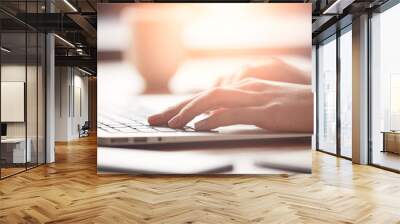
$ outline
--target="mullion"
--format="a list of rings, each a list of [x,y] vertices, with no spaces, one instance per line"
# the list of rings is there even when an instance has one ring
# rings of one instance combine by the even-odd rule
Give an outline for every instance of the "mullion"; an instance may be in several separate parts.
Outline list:
[[[24,107],[25,133],[25,170],[29,169],[28,168],[27,163],[28,158],[27,151],[28,144],[27,141],[27,126],[28,122],[27,117],[27,84],[28,62],[28,27],[26,23],[25,24],[25,67],[25,92]],[[25,0],[25,21],[27,21],[27,0]]]
[[[316,107],[315,114],[316,118],[315,120],[316,124],[316,128],[315,133],[316,131],[315,137],[316,149],[319,149],[319,93],[318,95],[319,89],[319,44],[317,44],[315,50],[316,64],[315,69],[316,73],[315,71],[316,92],[315,90],[316,97],[315,95]]]
[[[367,99],[368,105],[368,116],[367,114],[368,124],[367,128],[368,130],[368,147],[367,145],[368,151],[368,164],[369,164],[373,165],[373,161],[372,130],[372,77],[372,65],[371,61],[372,51],[372,35],[371,31],[372,31],[371,27],[372,13],[370,10],[368,13],[368,33],[367,31],[368,45],[367,43],[368,49],[367,57],[368,71],[367,77],[368,89],[367,91],[368,95],[368,101]]]
[[[43,57],[44,59],[44,63],[42,71],[42,83],[44,78],[44,98],[43,103],[44,101],[44,112],[43,110],[44,116],[44,136],[43,134],[44,142],[44,163],[47,163],[47,147],[48,143],[47,134],[47,124],[48,126],[47,117],[47,77],[48,79],[47,58],[48,38],[49,32],[48,34],[46,30],[44,33],[44,53]],[[45,13],[48,13],[49,3],[47,0],[43,3],[45,3]],[[44,73],[44,77],[43,79],[43,75]]]
[[[38,138],[39,132],[39,90],[39,84],[38,86],[39,81],[38,80],[39,72],[38,68],[39,64],[39,34],[40,33],[36,32],[36,166],[38,166],[39,162],[39,136]],[[39,6],[39,1],[37,0],[36,3],[36,13],[39,13],[39,9],[38,4]]]
[[[341,74],[340,53],[340,39],[341,33],[339,29],[336,33],[336,153],[338,157],[341,157],[341,109],[340,105],[341,101],[341,91],[340,87],[341,81]]]
[[[1,105],[1,85],[2,73],[1,71],[2,65],[1,61],[2,63],[2,54],[0,51],[0,124],[2,123],[1,120],[1,108],[2,110]],[[2,158],[1,156],[2,148],[0,143],[0,179],[2,179],[2,165],[1,158]],[[0,48],[2,45],[2,33],[1,31],[2,23],[0,23]]]

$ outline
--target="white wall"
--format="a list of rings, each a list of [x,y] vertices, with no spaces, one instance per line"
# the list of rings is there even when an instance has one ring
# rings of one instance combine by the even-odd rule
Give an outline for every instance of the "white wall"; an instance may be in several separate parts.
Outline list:
[[[88,78],[82,75],[84,74],[75,68],[67,67],[56,67],[56,76],[55,107],[55,141],[67,141],[79,138],[78,125],[83,125],[88,119]]]
[[[71,120],[71,124],[72,128],[71,133],[74,138],[79,137],[78,127],[77,129],[78,124],[83,125],[85,121],[88,121],[88,78],[86,77],[81,76],[81,73],[76,73],[77,70],[75,70],[74,81],[73,85],[74,87],[74,93],[75,95],[73,97],[75,101],[75,105],[72,109],[72,115],[73,119]]]
[[[55,70],[55,141],[67,141],[69,138],[68,131],[69,133],[69,126],[68,122],[69,118],[69,99],[68,90],[70,82],[70,72],[69,68],[65,67],[56,67]]]

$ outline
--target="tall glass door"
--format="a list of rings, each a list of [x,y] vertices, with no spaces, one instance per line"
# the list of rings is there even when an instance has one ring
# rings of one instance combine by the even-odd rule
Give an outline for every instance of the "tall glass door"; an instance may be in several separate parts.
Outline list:
[[[370,118],[371,122],[370,131],[371,144],[370,157],[372,164],[395,170],[400,171],[400,65],[398,56],[400,51],[400,34],[397,29],[400,18],[400,4],[398,4],[381,13],[374,14],[371,20],[372,48],[371,63],[372,67],[371,78]]]
[[[4,178],[36,166],[45,163],[45,60],[46,56],[45,49],[45,35],[34,28],[0,11],[0,45],[1,49],[0,66],[1,95],[0,102],[1,137],[0,152],[0,178]],[[26,12],[31,13],[43,13],[44,1],[9,1],[7,2],[0,2],[0,7],[5,6],[14,9],[22,15]]]
[[[351,26],[349,26],[342,31],[339,39],[340,43],[340,89],[340,94],[339,92],[340,100],[340,155],[348,158],[352,158],[352,33]]]
[[[333,36],[319,45],[317,53],[318,61],[317,69],[318,79],[318,124],[318,149],[324,151],[331,153],[336,153],[336,89],[336,36]]]
[[[31,161],[30,141],[27,141],[26,96],[27,67],[26,66],[26,34],[24,30],[20,32],[2,32],[1,37],[1,44],[2,48],[1,57],[1,108],[1,127],[2,131],[1,142],[1,173],[2,177],[8,176],[22,171],[26,169],[26,164]]]

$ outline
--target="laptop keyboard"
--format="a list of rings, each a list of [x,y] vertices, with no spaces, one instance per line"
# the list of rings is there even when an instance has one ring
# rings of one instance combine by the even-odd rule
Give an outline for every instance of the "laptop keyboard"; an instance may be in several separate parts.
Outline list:
[[[174,132],[193,132],[196,130],[192,128],[188,126],[187,126],[181,129],[175,129],[167,127],[161,126],[151,126],[146,122],[148,121],[136,120],[121,121],[107,120],[102,120],[98,122],[98,129],[111,133],[151,133]]]

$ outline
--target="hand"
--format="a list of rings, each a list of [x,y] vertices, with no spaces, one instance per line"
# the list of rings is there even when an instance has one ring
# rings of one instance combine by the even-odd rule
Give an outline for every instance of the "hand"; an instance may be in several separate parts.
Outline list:
[[[233,74],[229,75],[225,75],[221,77],[216,81],[215,86],[228,86],[234,84],[239,81],[248,78],[255,78],[265,80],[285,82],[301,84],[311,84],[311,79],[310,75],[303,71],[290,65],[279,59],[275,58],[273,58],[260,62],[256,64],[247,65],[237,72]]]
[[[300,132],[312,132],[313,128],[313,94],[309,85],[303,85],[297,84],[254,79],[250,78],[241,81],[230,87],[218,87],[201,93],[174,106],[169,108],[163,112],[149,117],[148,120],[151,125],[167,125],[173,128],[181,128],[198,115],[203,113],[210,112],[208,117],[196,123],[194,127],[198,130],[209,130],[220,127],[237,124],[249,124],[273,131]]]

